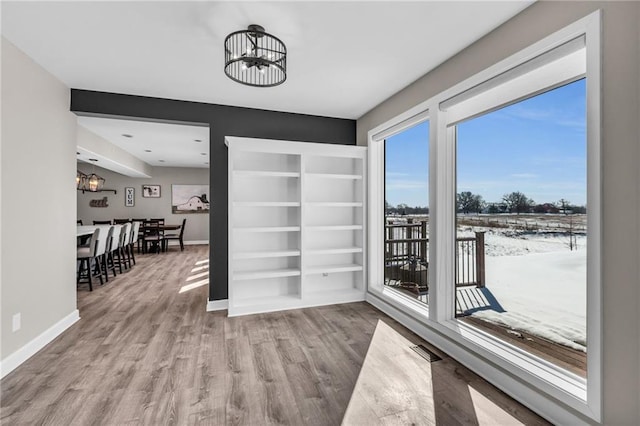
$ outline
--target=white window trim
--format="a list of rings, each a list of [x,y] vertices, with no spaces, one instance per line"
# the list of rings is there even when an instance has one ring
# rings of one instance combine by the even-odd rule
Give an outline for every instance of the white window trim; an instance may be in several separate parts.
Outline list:
[[[384,254],[384,202],[385,189],[384,162],[385,154],[384,140],[416,125],[429,120],[429,110],[426,103],[422,103],[389,121],[385,125],[379,126],[369,132],[369,145],[368,168],[370,172],[369,179],[373,181],[369,183],[368,190],[367,218],[368,225],[368,259],[379,259],[372,265],[368,260],[368,291],[383,297],[384,281],[384,265],[382,261]],[[432,153],[432,148],[430,143],[430,160]]]
[[[368,262],[369,268],[368,301],[389,314],[518,400],[552,421],[560,423],[587,423],[589,419],[600,422],[602,414],[602,367],[601,208],[601,162],[600,158],[601,112],[601,12],[597,11],[534,44],[371,130],[368,134],[369,150],[369,238]],[[438,109],[441,103],[489,79],[582,35],[587,39],[587,194],[590,207],[587,221],[589,246],[587,268],[587,338],[589,345],[587,356],[588,387],[585,380],[539,358],[498,340],[453,318],[453,261],[455,230],[455,144],[451,143],[455,127],[447,128],[447,112]],[[384,147],[382,141],[392,132],[397,133],[410,118],[429,110],[430,132],[430,259],[429,277],[430,287],[430,305],[428,310],[407,309],[401,298],[391,298],[383,292],[384,272],[382,259],[384,235],[380,224],[384,222]]]

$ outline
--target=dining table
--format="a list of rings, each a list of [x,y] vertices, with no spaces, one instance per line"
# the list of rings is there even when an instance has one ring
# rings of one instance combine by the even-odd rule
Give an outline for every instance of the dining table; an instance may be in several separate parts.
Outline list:
[[[92,235],[96,229],[101,228],[107,228],[107,229],[112,226],[116,227],[120,227],[123,225],[78,225],[77,228],[77,237]]]

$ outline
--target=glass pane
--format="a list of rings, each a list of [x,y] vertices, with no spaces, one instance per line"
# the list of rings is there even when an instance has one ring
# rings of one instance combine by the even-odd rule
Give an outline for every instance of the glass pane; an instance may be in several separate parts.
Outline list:
[[[428,181],[429,167],[429,122],[423,122],[385,140],[385,251],[385,285],[426,304],[428,303],[428,294],[429,240],[428,236],[429,204]]]
[[[456,317],[581,376],[586,376],[586,265],[587,233],[586,110],[586,81],[582,79],[457,125],[457,168]]]

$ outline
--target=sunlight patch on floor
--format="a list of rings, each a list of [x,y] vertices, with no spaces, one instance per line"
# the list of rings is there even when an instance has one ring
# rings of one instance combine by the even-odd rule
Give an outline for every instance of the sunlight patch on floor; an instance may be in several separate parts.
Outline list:
[[[204,286],[209,284],[209,280],[207,277],[206,279],[198,281],[185,285],[180,289],[179,293],[183,293],[194,289],[200,287]]]
[[[191,281],[204,277],[208,277],[209,273],[208,271],[206,272],[205,272],[189,276],[186,281]]]
[[[208,271],[209,267],[208,265],[203,265],[205,266],[200,266],[196,267],[191,270],[192,273],[201,271],[206,270]]]
[[[209,263],[209,259],[205,259],[207,260],[201,260],[196,262],[195,264],[198,265],[208,264]]]

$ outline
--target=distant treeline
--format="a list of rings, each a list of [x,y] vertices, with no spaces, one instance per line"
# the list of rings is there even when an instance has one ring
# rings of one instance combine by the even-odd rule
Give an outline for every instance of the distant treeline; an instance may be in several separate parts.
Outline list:
[[[489,203],[484,201],[481,195],[476,194],[467,191],[456,194],[457,213],[488,213],[492,214],[503,213],[545,213],[582,214],[586,213],[586,206],[571,204],[567,199],[561,199],[556,202],[537,203],[519,191],[505,194],[500,202]],[[385,206],[386,214],[391,215],[429,214],[429,208],[420,206],[412,207],[405,204],[400,204],[394,207],[385,201]]]

